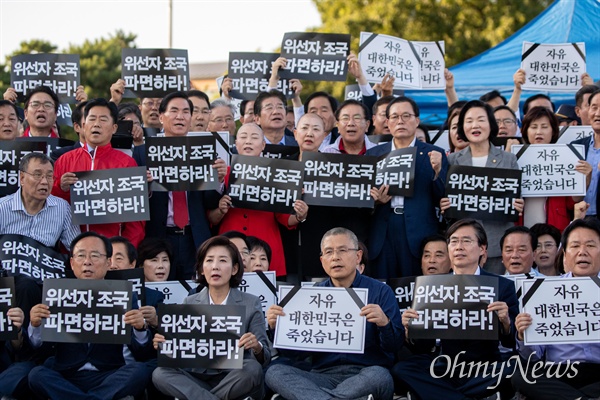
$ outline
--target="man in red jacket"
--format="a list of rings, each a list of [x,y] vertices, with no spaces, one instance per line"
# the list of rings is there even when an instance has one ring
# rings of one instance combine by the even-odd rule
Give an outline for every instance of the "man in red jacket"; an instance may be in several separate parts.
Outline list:
[[[52,194],[70,202],[70,186],[78,181],[74,172],[131,167],[136,167],[137,165],[133,158],[120,151],[113,149],[110,143],[111,139],[117,128],[116,124],[118,112],[115,104],[103,99],[95,99],[88,102],[84,111],[84,137],[86,145],[63,155],[59,157],[55,164],[54,173],[54,182]],[[81,232],[94,231],[108,237],[120,235],[125,237],[137,246],[144,237],[144,220],[132,222],[88,225],[81,226]]]

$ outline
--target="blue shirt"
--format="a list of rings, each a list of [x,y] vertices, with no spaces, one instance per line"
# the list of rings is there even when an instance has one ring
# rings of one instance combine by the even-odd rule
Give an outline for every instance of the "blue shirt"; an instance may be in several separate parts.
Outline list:
[[[370,366],[377,365],[389,368],[394,365],[394,353],[402,347],[405,338],[398,304],[390,287],[380,281],[361,275],[357,270],[355,279],[352,284],[351,288],[368,288],[368,304],[378,304],[390,321],[385,327],[378,327],[375,323],[367,322],[365,333],[365,349],[364,354],[338,353],[313,353],[313,369],[320,369],[340,365],[355,365]],[[314,286],[334,287],[330,278],[325,281],[319,283]]]
[[[596,199],[597,193],[598,181],[600,177],[600,172],[597,167],[600,162],[600,149],[595,148],[594,140],[594,136],[592,134],[587,155],[586,156],[586,160],[592,167],[592,176],[591,181],[587,189],[584,199],[590,206],[587,212],[587,215],[597,215],[598,211],[596,208]]]

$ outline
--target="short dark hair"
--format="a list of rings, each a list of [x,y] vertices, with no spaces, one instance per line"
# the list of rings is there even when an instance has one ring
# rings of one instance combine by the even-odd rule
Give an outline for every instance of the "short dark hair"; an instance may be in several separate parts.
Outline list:
[[[54,167],[54,162],[50,157],[43,153],[37,152],[30,152],[21,158],[18,169],[23,172],[27,172],[27,170],[29,163],[32,159],[38,160],[41,164],[45,164],[50,163]]]
[[[167,253],[170,262],[173,262],[173,254],[171,244],[167,240],[153,237],[147,237],[142,240],[138,246],[138,253],[136,265],[137,268],[143,267],[144,261],[151,259],[155,257],[159,254],[163,252]]]
[[[71,119],[73,125],[78,124],[76,125],[82,126],[82,119],[84,119],[84,108],[88,103],[89,102],[85,101],[84,102],[78,103],[74,108],[72,112]]]
[[[503,235],[500,240],[500,249],[502,250],[505,239],[511,234],[516,233],[520,233],[529,235],[532,251],[537,248],[537,235],[533,232],[526,226],[513,226],[507,229],[506,229]]]
[[[59,103],[59,99],[56,93],[48,86],[41,85],[36,87],[30,91],[26,95],[24,104],[25,108],[28,108],[30,100],[33,95],[37,93],[44,93],[49,95],[52,99],[54,103],[55,107],[55,112],[58,113]]]
[[[458,137],[463,141],[468,142],[464,129],[464,122],[466,114],[470,109],[475,108],[483,108],[487,115],[488,121],[490,128],[490,132],[488,140],[491,142],[498,134],[499,128],[494,115],[493,108],[488,104],[480,100],[473,100],[468,102],[467,102],[460,112],[457,133]]]
[[[94,237],[100,239],[103,243],[105,250],[107,258],[112,257],[112,245],[109,239],[105,236],[97,233],[93,231],[88,231],[80,234],[73,239],[71,243],[70,248],[69,256],[72,257],[74,256],[73,251],[78,242],[88,237]]]
[[[561,233],[559,229],[552,225],[544,223],[538,223],[531,226],[530,231],[536,234],[538,241],[540,237],[544,235],[548,235],[552,237],[557,247],[560,245],[561,237]]]
[[[338,103],[336,99],[332,96],[326,92],[322,91],[316,91],[318,92],[314,92],[307,97],[305,102],[304,105],[304,109],[305,113],[308,113],[309,107],[309,103],[314,99],[319,97],[323,97],[327,98],[330,104],[331,110],[335,113],[338,108]]]
[[[555,104],[551,101],[550,97],[544,94],[539,93],[532,96],[526,99],[524,104],[523,107],[523,113],[524,117],[528,112],[529,110],[529,106],[532,101],[539,99],[544,99],[548,100],[551,104],[552,108],[552,112],[555,108]]]
[[[159,113],[161,114],[165,113],[168,105],[170,101],[177,98],[181,98],[186,100],[188,104],[190,109],[190,114],[193,110],[193,104],[186,93],[181,91],[175,91],[177,92],[172,92],[168,94],[164,97],[162,99],[159,108]]]
[[[567,227],[563,232],[561,240],[561,246],[565,252],[566,251],[566,247],[570,235],[575,229],[580,228],[584,228],[592,230],[600,237],[600,221],[596,217],[592,216],[584,219],[577,219],[572,222]]]
[[[481,223],[474,219],[470,218],[466,218],[457,221],[448,228],[446,235],[447,242],[449,241],[451,236],[459,229],[463,227],[470,227],[474,228],[479,246],[487,246],[488,244],[487,236],[486,232]]]
[[[246,112],[246,106],[253,100],[249,100],[245,99],[246,100],[242,100],[242,101],[240,104],[239,112],[241,116],[245,116]]]
[[[539,106],[532,108],[524,117],[522,123],[522,127],[521,129],[523,140],[526,144],[530,144],[527,132],[531,124],[535,121],[544,117],[548,118],[552,131],[551,143],[556,143],[559,137],[559,123],[556,115],[545,107]]]
[[[425,136],[425,142],[431,144],[431,139],[429,135],[429,131],[427,127],[423,124],[422,123],[417,126],[417,129],[420,129],[424,132]]]
[[[21,119],[19,115],[19,110],[17,106],[12,102],[7,100],[0,100],[0,107],[9,106],[13,108],[16,115],[17,119]]]
[[[377,110],[380,106],[389,104],[390,102],[394,100],[395,97],[391,95],[387,96],[384,96],[380,98],[373,104],[372,111],[372,115],[376,115],[377,111]]]
[[[254,115],[259,116],[262,109],[262,103],[267,99],[275,97],[282,101],[283,105],[286,106],[287,104],[287,100],[285,96],[280,90],[273,89],[269,91],[260,92],[256,98],[254,104]]]
[[[509,111],[515,120],[515,123],[517,118],[515,113],[509,106],[505,105],[502,105],[495,107],[493,111],[495,112],[494,113],[498,111],[503,110]]]
[[[142,117],[140,109],[136,104],[132,103],[121,103],[118,107],[118,120],[120,121],[124,119],[128,114],[133,114],[137,117],[140,122],[142,122]]]
[[[196,259],[196,266],[197,280],[196,282],[204,286],[208,286],[208,282],[203,274],[203,263],[209,250],[214,247],[225,247],[229,253],[232,261],[232,267],[237,265],[238,269],[236,273],[231,276],[229,283],[231,288],[235,288],[239,286],[242,280],[244,271],[244,267],[241,256],[236,246],[227,237],[220,235],[222,236],[215,236],[205,241],[198,249]]]
[[[187,91],[187,94],[188,98],[195,97],[202,99],[207,103],[209,110],[210,108],[210,100],[207,94],[202,91],[194,89],[192,90]]]
[[[113,119],[113,124],[116,124],[118,120],[118,111],[117,107],[114,103],[107,100],[103,98],[97,98],[89,101],[86,105],[84,111],[84,118],[86,119],[89,114],[90,110],[95,107],[103,107],[108,108],[112,119]]]
[[[449,107],[446,120],[444,125],[449,132],[448,137],[450,152],[454,152],[456,149],[454,143],[452,142],[452,138],[450,134],[451,122],[455,117],[460,115],[460,112],[464,106],[468,101],[458,101],[454,103]]]
[[[364,265],[363,273],[361,274],[368,276],[370,271],[369,270],[369,260],[368,249],[366,245],[362,242],[358,241],[358,249],[362,251],[362,255],[361,257],[360,264]]]
[[[435,234],[426,237],[421,241],[420,248],[420,254],[422,255],[424,251],[425,246],[429,243],[432,242],[442,242],[447,245],[447,238],[440,234]]]
[[[600,94],[600,89],[598,89],[596,90],[590,94],[589,98],[588,99],[588,105],[591,105],[592,100],[596,95]]]
[[[125,245],[127,251],[127,255],[129,263],[131,263],[136,262],[137,258],[137,251],[134,245],[126,238],[122,236],[114,236],[110,238],[109,239],[112,245],[113,244],[121,244]]]
[[[257,237],[253,236],[247,236],[245,241],[251,253],[253,249],[262,249],[265,253],[267,257],[269,264],[271,263],[272,255],[272,250],[269,244],[265,241]]]
[[[598,86],[594,85],[587,85],[583,86],[577,91],[575,96],[576,106],[580,108],[583,103],[583,99],[585,94],[591,94],[596,91],[598,90]]]
[[[248,247],[247,239],[247,235],[244,234],[244,233],[237,231],[231,230],[223,233],[220,235],[230,239],[237,238],[242,239],[246,244]]]
[[[393,99],[388,105],[386,109],[386,115],[389,119],[390,113],[390,109],[394,104],[406,102],[411,104],[411,106],[416,117],[420,117],[420,111],[418,106],[416,102],[411,98],[404,96],[400,96]]]
[[[501,94],[498,90],[493,90],[486,93],[479,98],[479,100],[484,102],[488,102],[496,98],[500,98],[505,106],[507,103],[507,99],[503,96]]]
[[[339,118],[342,111],[345,107],[353,105],[358,106],[362,109],[365,119],[369,120],[370,116],[369,111],[367,107],[363,103],[353,99],[349,99],[341,103],[335,112],[335,117],[339,122]]]

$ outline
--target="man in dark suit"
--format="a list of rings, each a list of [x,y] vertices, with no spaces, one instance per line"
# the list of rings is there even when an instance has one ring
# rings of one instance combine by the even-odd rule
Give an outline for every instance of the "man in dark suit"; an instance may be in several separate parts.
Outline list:
[[[153,191],[150,200],[150,219],[146,225],[146,236],[167,239],[171,244],[175,256],[171,264],[169,280],[192,279],[195,272],[195,259],[196,249],[207,239],[211,237],[210,226],[206,216],[206,210],[218,208],[218,203],[221,195],[215,191],[163,192]],[[192,116],[193,104],[186,94],[182,92],[173,92],[164,97],[159,109],[160,115],[160,121],[164,129],[164,137],[186,136],[190,130]],[[146,149],[145,145],[136,147],[134,157],[139,165],[146,165],[145,158]],[[217,159],[213,165],[218,171],[219,182],[223,182],[227,167],[223,160]],[[180,223],[177,214],[182,210],[186,213]]]
[[[87,104],[87,101],[83,101],[76,106],[72,113],[71,119],[73,124],[73,129],[78,135],[78,139],[73,145],[67,146],[62,147],[53,151],[50,156],[53,161],[55,161],[62,155],[72,150],[82,147],[83,144],[85,144],[85,140],[83,127],[84,119],[84,109]]]
[[[110,399],[136,395],[143,390],[149,379],[149,373],[143,363],[125,361],[123,344],[57,343],[55,360],[52,366],[37,366],[30,374],[30,386],[34,393],[41,398],[62,399]],[[108,238],[91,231],[79,235],[72,241],[70,264],[77,279],[103,279],[111,264],[112,246]],[[132,340],[128,348],[134,355],[151,347],[150,334],[142,313],[138,308],[124,313],[124,322],[133,327]],[[38,304],[31,309],[28,335],[33,348],[41,347],[41,329],[42,319],[50,317],[50,308],[44,304]]]
[[[367,151],[367,155],[379,156],[401,148],[416,147],[414,186],[413,197],[389,196],[387,185],[371,189],[371,194],[376,202],[376,208],[372,219],[368,245],[373,278],[386,278],[417,275],[420,273],[420,244],[425,237],[437,233],[438,220],[435,209],[444,194],[448,162],[443,150],[438,147],[416,140],[415,133],[420,122],[418,105],[412,99],[403,96],[394,99],[387,107],[388,126],[393,136],[392,142],[380,145]]]
[[[515,329],[514,322],[518,312],[518,303],[513,283],[506,279],[487,272],[479,266],[487,248],[487,236],[481,224],[473,219],[464,219],[456,222],[447,230],[448,249],[453,271],[457,275],[472,275],[493,276],[498,278],[498,300],[488,304],[487,311],[496,312],[499,320],[499,340],[478,340],[472,337],[462,340],[439,340],[436,353],[418,354],[398,363],[391,370],[397,386],[407,387],[420,399],[443,399],[448,400],[486,397],[497,391],[496,384],[511,372],[508,364],[500,373],[500,366],[493,365],[494,361],[500,363],[499,341],[505,348],[515,348]],[[403,314],[402,321],[407,333],[407,339],[410,341],[409,320],[418,317],[417,312],[409,309]],[[482,368],[471,368],[472,374],[468,374],[470,362],[483,364]],[[432,348],[435,340],[431,340],[425,348]],[[467,366],[462,373],[460,365],[463,361]],[[415,340],[421,347],[427,340]]]

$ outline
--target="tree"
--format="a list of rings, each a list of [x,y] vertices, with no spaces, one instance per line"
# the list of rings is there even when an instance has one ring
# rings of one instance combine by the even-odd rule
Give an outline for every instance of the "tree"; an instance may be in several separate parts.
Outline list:
[[[313,30],[321,32],[338,33],[350,33],[352,37],[352,50],[358,51],[360,31],[391,35],[409,40],[422,41],[444,40],[446,51],[446,65],[451,66],[470,58],[496,45],[518,30],[552,3],[552,0],[373,0],[313,0],[321,16],[324,25]],[[327,90],[339,98],[343,97],[343,85],[325,82],[317,84],[307,83],[306,93],[316,90]]]

